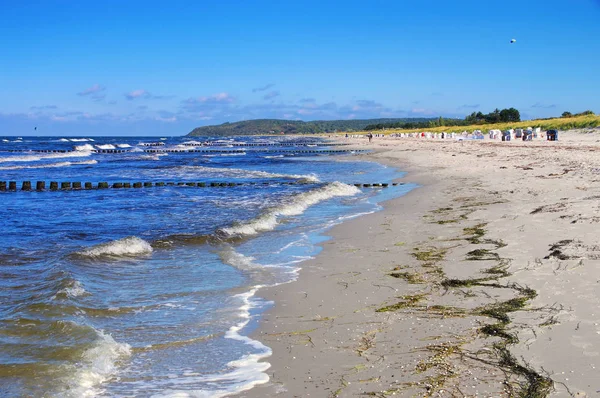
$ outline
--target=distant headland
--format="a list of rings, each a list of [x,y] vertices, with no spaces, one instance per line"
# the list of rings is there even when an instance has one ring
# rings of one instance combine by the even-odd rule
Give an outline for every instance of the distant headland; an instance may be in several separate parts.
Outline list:
[[[380,119],[344,120],[311,121],[307,122],[295,120],[265,119],[248,120],[231,123],[225,123],[218,125],[205,126],[196,128],[189,133],[188,136],[217,136],[252,135],[282,134],[315,134],[341,132],[348,132],[363,131],[367,126],[380,124],[405,123],[418,123],[427,122],[432,119],[426,118],[384,118]]]

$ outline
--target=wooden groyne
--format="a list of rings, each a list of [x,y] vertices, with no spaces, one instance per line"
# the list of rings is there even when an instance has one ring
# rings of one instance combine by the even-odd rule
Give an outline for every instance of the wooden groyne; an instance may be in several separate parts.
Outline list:
[[[298,185],[323,184],[298,180],[300,181],[274,182],[191,182],[175,182],[171,181],[167,182],[162,181],[156,182],[101,182],[94,183],[90,182],[52,181],[48,184],[48,189],[45,181],[36,181],[34,190],[32,181],[23,181],[19,184],[15,181],[0,181],[0,192],[35,191],[66,191],[89,190],[112,189],[127,189],[132,188],[137,189],[157,187],[171,187],[175,186],[182,187],[217,188],[243,186],[263,186]],[[359,183],[349,184],[361,188],[386,188],[391,185],[392,186],[403,185],[404,183]]]

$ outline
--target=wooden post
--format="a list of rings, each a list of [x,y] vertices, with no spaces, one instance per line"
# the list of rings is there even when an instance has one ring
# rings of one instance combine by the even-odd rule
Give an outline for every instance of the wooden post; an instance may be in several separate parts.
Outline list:
[[[37,181],[36,185],[36,189],[37,191],[41,191],[45,189],[45,182],[43,181]]]
[[[22,184],[22,190],[25,191],[31,191],[31,181],[24,181]]]
[[[54,181],[50,182],[50,190],[54,191],[57,190],[58,190],[58,182]]]

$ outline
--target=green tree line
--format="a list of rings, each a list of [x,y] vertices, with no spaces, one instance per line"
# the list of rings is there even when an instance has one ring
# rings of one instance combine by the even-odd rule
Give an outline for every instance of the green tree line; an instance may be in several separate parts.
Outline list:
[[[439,118],[416,122],[405,122],[383,123],[374,124],[366,126],[365,130],[369,131],[373,130],[392,129],[415,129],[435,127],[446,126],[464,126],[476,124],[488,124],[504,122],[520,122],[520,113],[516,108],[501,109],[496,109],[492,112],[485,114],[481,112],[474,112],[462,119],[444,118],[440,116]]]

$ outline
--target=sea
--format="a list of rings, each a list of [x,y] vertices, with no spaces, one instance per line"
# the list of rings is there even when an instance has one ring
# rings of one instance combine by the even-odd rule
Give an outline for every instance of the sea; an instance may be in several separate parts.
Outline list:
[[[404,174],[400,169],[364,160],[353,151],[324,139],[285,136],[263,137],[0,137],[0,181],[16,181],[17,190],[0,191],[0,219],[3,225],[0,243],[0,397],[226,397],[268,381],[270,347],[250,337],[260,322],[261,314],[275,303],[261,299],[261,287],[292,283],[305,262],[318,254],[330,228],[347,220],[381,210],[382,202],[404,195],[416,186],[412,184],[391,185]],[[92,182],[94,189],[61,189],[62,182]],[[389,187],[356,187],[368,183],[389,183]],[[32,182],[33,190],[21,190],[23,180]],[[152,187],[132,188],[135,182],[152,183]],[[114,183],[131,183],[131,188],[112,188]],[[98,182],[108,182],[110,189],[96,189]],[[45,181],[44,190],[36,190],[36,181]],[[59,184],[58,190],[50,190],[52,180]]]

